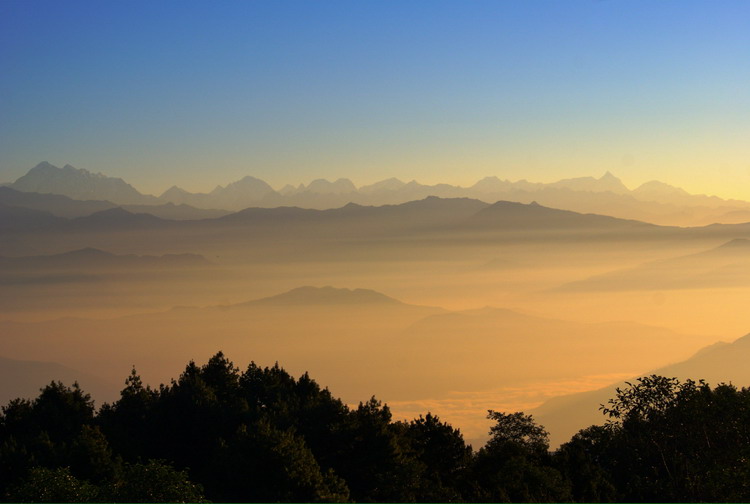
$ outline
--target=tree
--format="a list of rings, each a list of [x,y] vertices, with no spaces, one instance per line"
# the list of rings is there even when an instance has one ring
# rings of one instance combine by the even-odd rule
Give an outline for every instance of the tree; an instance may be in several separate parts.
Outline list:
[[[531,415],[526,415],[521,412],[505,413],[489,410],[487,418],[496,422],[490,429],[490,439],[487,444],[487,448],[494,450],[511,449],[515,450],[520,449],[525,450],[530,456],[543,456],[549,449],[548,432],[541,426],[535,423]]]
[[[543,427],[535,423],[532,417],[519,412],[508,414],[489,410],[487,418],[497,422],[490,429],[490,440],[476,455],[472,471],[474,479],[474,494],[470,500],[497,502],[535,502],[566,501],[570,499],[570,485],[553,465],[548,449],[548,434]]]
[[[267,420],[262,420],[251,426],[241,425],[231,443],[226,443],[216,452],[212,466],[215,471],[211,478],[218,483],[214,491],[216,497],[223,501],[298,502],[343,502],[348,500],[349,494],[346,484],[331,471],[322,471],[303,439],[291,430],[282,431],[275,427]]]
[[[438,417],[428,412],[426,416],[420,416],[405,426],[405,433],[409,438],[417,461],[422,464],[420,484],[417,500],[437,502],[457,502],[463,500],[461,493],[472,461],[472,447],[466,444],[459,430],[446,423],[441,422]]]
[[[97,422],[118,454],[128,461],[134,461],[139,457],[149,458],[154,456],[153,449],[157,441],[153,433],[153,408],[159,397],[159,393],[148,386],[144,387],[142,380],[134,367],[125,382],[125,388],[121,391],[119,400],[113,404],[104,404],[98,413]]]
[[[750,391],[723,384],[712,389],[707,383],[652,375],[640,378],[623,389],[617,389],[616,394],[602,409],[610,418],[604,428],[585,430],[560,450],[570,453],[585,450],[589,461],[598,465],[617,490],[616,499],[630,501],[744,501],[750,499],[750,462]],[[568,466],[566,472],[581,481],[584,477],[579,468]]]
[[[61,467],[53,469],[42,467],[36,467],[31,469],[26,478],[13,488],[8,496],[9,502],[96,502],[100,500],[98,488],[85,481],[81,481],[72,475],[68,467]]]
[[[617,499],[617,490],[611,479],[610,473],[602,467],[603,458],[611,438],[610,429],[600,426],[591,426],[574,435],[570,441],[562,445],[553,455],[554,463],[565,479],[571,486],[572,497],[575,502],[610,502]]]
[[[206,502],[201,485],[191,482],[188,477],[187,472],[177,470],[163,460],[150,460],[145,463],[125,464],[121,476],[103,492],[106,499],[115,502]]]

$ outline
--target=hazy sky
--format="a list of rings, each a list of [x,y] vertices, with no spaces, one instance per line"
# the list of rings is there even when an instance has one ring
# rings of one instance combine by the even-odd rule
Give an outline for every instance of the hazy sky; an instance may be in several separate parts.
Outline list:
[[[655,178],[698,192],[750,199],[750,1],[435,1],[73,1],[1,0],[0,5],[0,182],[13,180],[42,160],[122,177],[144,192],[160,193],[173,183],[192,191],[210,189],[252,174],[278,187],[319,178],[349,177],[359,185],[390,177],[467,185],[486,175],[540,181],[613,172],[631,187]]]

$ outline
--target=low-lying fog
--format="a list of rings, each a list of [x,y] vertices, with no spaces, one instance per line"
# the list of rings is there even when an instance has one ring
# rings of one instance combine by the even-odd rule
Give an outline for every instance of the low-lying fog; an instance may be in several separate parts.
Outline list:
[[[738,339],[750,329],[746,307],[750,286],[750,251],[743,228],[708,233],[670,228],[658,233],[635,230],[598,232],[523,229],[469,232],[432,228],[427,232],[389,232],[372,219],[358,231],[356,219],[337,229],[301,225],[293,229],[228,226],[115,231],[105,228],[11,235],[0,249],[5,258],[0,261],[0,356],[17,361],[52,362],[81,373],[81,385],[96,392],[98,402],[113,400],[132,366],[153,386],[177,376],[190,358],[202,363],[220,349],[240,367],[252,361],[264,365],[279,364],[297,376],[308,370],[314,379],[351,404],[374,395],[390,404],[395,416],[409,418],[430,411],[460,427],[468,439],[480,442],[487,428],[486,410],[530,410],[551,397],[594,389],[686,359],[707,344]],[[2,402],[17,394],[31,395],[43,384],[41,371],[4,386]],[[298,289],[307,286],[366,290]]]

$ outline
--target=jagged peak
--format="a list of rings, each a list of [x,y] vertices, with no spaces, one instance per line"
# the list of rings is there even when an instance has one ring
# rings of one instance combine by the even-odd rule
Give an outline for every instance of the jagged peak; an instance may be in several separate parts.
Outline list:
[[[171,195],[179,195],[190,194],[185,190],[181,188],[176,185],[173,185],[168,189],[163,192],[159,198]]]
[[[261,182],[265,184],[265,181],[256,177],[250,175],[246,175],[236,182],[234,183],[249,182]]]
[[[53,165],[47,161],[43,161],[34,166],[30,171],[40,170],[59,169],[59,168],[54,165]]]

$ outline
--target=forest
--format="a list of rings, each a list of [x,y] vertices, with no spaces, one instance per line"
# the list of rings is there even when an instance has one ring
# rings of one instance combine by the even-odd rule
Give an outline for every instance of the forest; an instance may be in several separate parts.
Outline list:
[[[9,502],[606,502],[746,501],[750,499],[750,390],[723,383],[718,385],[653,375],[632,381],[601,407],[606,424],[585,428],[552,452],[546,430],[528,414],[487,411],[492,424],[489,441],[477,450],[466,443],[460,431],[428,412],[410,421],[394,421],[388,406],[374,397],[354,408],[346,405],[305,373],[297,379],[278,365],[264,368],[252,363],[242,372],[219,351],[202,367],[191,360],[179,378],[157,388],[146,387],[134,368],[116,402],[96,408],[92,398],[76,384],[49,383],[34,400],[16,399],[3,406],[0,418],[0,497]]]

